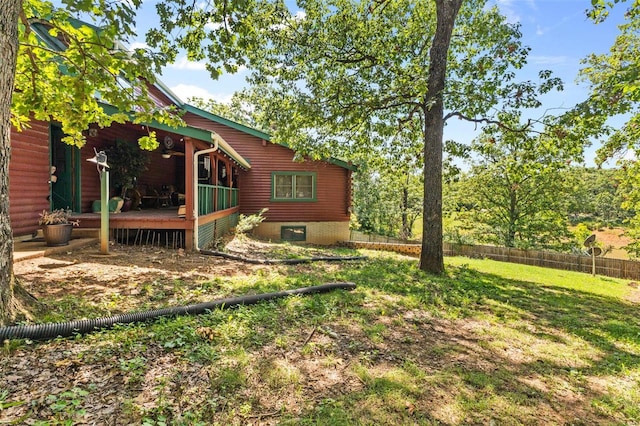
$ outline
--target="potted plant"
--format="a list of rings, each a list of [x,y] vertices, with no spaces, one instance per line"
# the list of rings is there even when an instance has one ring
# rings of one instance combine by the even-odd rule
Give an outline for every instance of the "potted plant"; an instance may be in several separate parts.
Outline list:
[[[127,207],[123,207],[122,211],[126,211],[131,207],[135,208],[138,206],[131,206],[131,199],[126,192],[135,188],[137,178],[145,172],[150,161],[146,152],[142,151],[137,144],[121,140],[116,140],[113,145],[105,148],[108,158],[110,180],[114,189],[119,190],[120,197],[124,200]]]
[[[43,235],[47,246],[61,246],[68,245],[70,239],[73,226],[78,226],[80,221],[71,221],[71,209],[56,209],[51,211],[44,210],[40,215],[39,224],[43,231]]]

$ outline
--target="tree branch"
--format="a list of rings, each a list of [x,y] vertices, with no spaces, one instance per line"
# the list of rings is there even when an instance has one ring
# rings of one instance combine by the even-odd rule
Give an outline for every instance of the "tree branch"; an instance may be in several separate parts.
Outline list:
[[[444,118],[445,121],[453,117],[457,117],[463,120],[475,123],[493,124],[497,126],[502,129],[513,132],[519,132],[532,131],[537,133],[541,133],[530,128],[537,120],[528,119],[525,125],[519,128],[513,128],[500,121],[484,117],[482,118],[475,118],[469,117],[459,112],[451,112],[446,114]]]
[[[36,64],[35,58],[31,49],[27,49],[27,53],[32,66],[31,77],[32,86],[35,96],[36,86],[36,82],[37,70],[38,68]],[[27,18],[23,8],[21,8],[19,16],[21,21],[25,27],[25,35],[27,36],[31,33],[31,29],[28,18]]]

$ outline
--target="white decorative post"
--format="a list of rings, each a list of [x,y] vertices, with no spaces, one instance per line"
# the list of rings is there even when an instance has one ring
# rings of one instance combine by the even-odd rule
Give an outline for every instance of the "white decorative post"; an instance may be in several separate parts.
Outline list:
[[[101,225],[100,238],[101,254],[109,254],[109,215],[108,198],[109,176],[109,172],[104,168],[100,171],[101,191]]]
[[[109,167],[107,163],[107,154],[103,151],[97,152],[94,147],[95,156],[87,160],[87,161],[95,163],[100,177],[101,189],[101,225],[100,232],[101,254],[109,254],[109,216],[108,199],[109,177],[109,173],[107,170]]]

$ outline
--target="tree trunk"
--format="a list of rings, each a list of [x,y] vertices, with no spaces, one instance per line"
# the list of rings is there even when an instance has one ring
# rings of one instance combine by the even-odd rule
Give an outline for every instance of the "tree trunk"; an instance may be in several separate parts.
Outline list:
[[[424,186],[422,247],[420,259],[420,269],[435,274],[440,274],[444,272],[442,227],[442,161],[444,114],[443,95],[446,77],[447,57],[456,17],[461,6],[463,0],[436,0],[437,16],[437,25],[430,51],[430,60],[428,82],[428,93],[426,101],[424,133]]]
[[[404,240],[408,239],[410,237],[411,231],[408,224],[408,203],[409,193],[408,184],[409,178],[407,173],[407,178],[405,184],[402,189],[402,201],[401,220],[402,224],[401,225],[400,238]]]
[[[517,215],[517,196],[513,189],[510,193],[509,219],[506,238],[505,242],[505,246],[510,248],[515,247],[515,242]]]
[[[10,120],[11,100],[13,91],[18,47],[18,35],[17,28],[19,13],[22,4],[22,0],[0,0],[0,49],[3,57],[0,61],[0,325],[6,324],[14,317],[14,288],[15,280],[13,272],[13,238],[9,214],[9,180],[10,140],[11,124]]]

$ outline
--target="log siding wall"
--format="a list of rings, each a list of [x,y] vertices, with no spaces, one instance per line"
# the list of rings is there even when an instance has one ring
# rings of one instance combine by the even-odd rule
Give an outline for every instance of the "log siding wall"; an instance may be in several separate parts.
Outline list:
[[[11,159],[9,165],[9,196],[10,204],[9,211],[14,236],[19,236],[31,234],[38,229],[39,213],[45,209],[49,209],[50,180],[49,133],[49,123],[34,120],[30,124],[30,128],[20,132],[12,128],[11,135]]]

